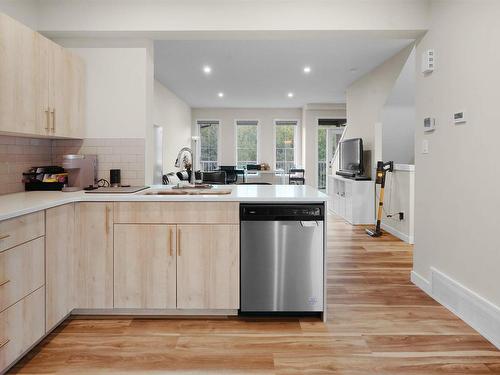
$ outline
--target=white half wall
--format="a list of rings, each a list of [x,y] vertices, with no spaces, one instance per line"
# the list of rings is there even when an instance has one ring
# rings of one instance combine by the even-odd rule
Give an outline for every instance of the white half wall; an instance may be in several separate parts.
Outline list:
[[[416,210],[415,221],[416,243],[414,253],[414,271],[427,281],[431,281],[434,268],[490,305],[500,306],[499,273],[500,255],[498,237],[498,213],[500,206],[498,163],[498,141],[500,134],[498,123],[498,88],[500,84],[500,50],[496,42],[500,37],[500,2],[484,0],[480,1],[468,0],[459,1],[443,0],[432,2],[431,29],[417,45],[417,62],[425,50],[434,49],[436,57],[436,69],[433,73],[425,75],[418,72],[416,101],[417,121],[421,122],[426,117],[436,117],[437,127],[433,133],[424,133],[422,128],[416,131]],[[498,307],[490,320],[490,336],[500,337],[500,327],[493,322],[499,320]],[[459,111],[466,111],[467,123],[454,125],[453,114]],[[429,141],[429,153],[421,154],[421,145],[424,140]],[[473,326],[473,317],[466,313],[464,320]]]
[[[164,156],[163,165],[164,173],[170,172],[176,170],[174,166],[176,157],[178,152],[182,147],[191,145],[191,108],[166,87],[156,80],[154,82],[154,100],[153,123],[163,127],[163,132]]]
[[[196,124],[197,120],[211,119],[220,121],[220,143],[219,148],[220,152],[219,159],[220,164],[225,165],[236,165],[236,142],[235,121],[239,119],[255,120],[259,120],[258,159],[259,163],[267,162],[273,168],[275,159],[274,150],[274,120],[279,119],[283,119],[298,120],[299,124],[297,150],[301,150],[301,138],[300,140],[302,109],[287,109],[279,108],[275,109],[243,108],[194,108],[192,111],[192,118],[193,134],[197,134],[198,130]],[[302,165],[301,153],[297,152],[297,165]]]
[[[382,220],[382,228],[392,234],[406,242],[412,244],[414,243],[414,226],[415,192],[415,169],[413,165],[395,165],[395,169],[392,173],[388,173],[386,178],[384,208],[384,214]],[[398,212],[403,212],[404,216],[404,220],[399,220]],[[377,186],[377,198],[381,189]],[[392,217],[387,217],[387,215],[392,215]]]

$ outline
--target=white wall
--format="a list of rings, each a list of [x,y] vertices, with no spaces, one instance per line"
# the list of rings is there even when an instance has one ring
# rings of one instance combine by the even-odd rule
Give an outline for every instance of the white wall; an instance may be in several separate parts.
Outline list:
[[[38,26],[38,19],[39,9],[37,0],[0,0],[0,12],[4,13],[26,25],[32,29],[37,30]]]
[[[184,101],[179,98],[166,87],[156,80],[154,82],[154,101],[153,124],[163,126],[164,146],[164,160],[163,164],[164,172],[170,172],[175,170],[174,166],[176,157],[178,152],[182,147],[191,145],[191,109]]]
[[[382,144],[382,157],[385,162],[391,160],[396,163],[403,164],[414,164],[415,154],[414,156],[415,130],[415,106],[410,106],[387,105],[382,109],[381,118],[381,122],[383,127]]]
[[[378,152],[374,149],[375,135],[375,124],[381,122],[381,118],[382,110],[413,48],[412,44],[355,82],[347,89],[346,96],[347,120],[348,126],[345,133],[345,139],[362,137],[365,150],[372,150],[372,167],[376,166],[375,154]]]
[[[226,108],[228,109],[208,108],[194,108],[192,112],[193,134],[197,133],[196,120],[211,119],[220,120],[220,136],[221,142],[219,147],[220,151],[219,159],[221,164],[232,165],[236,165],[236,143],[235,120],[240,119],[248,119],[259,120],[258,162],[264,162],[268,163],[273,167],[275,158],[274,151],[274,119],[291,119],[299,121],[298,138],[297,150],[301,150],[300,128],[301,124],[302,113],[302,109],[252,109],[248,108],[240,109]],[[301,166],[302,162],[301,153],[297,152],[298,159],[296,164]]]
[[[416,120],[415,105],[416,77],[416,63],[415,48],[413,48],[400,74],[395,83],[393,88],[381,113],[382,133],[382,159],[386,161],[391,160],[399,164],[414,164],[414,151]]]
[[[85,60],[87,69],[87,123],[85,137],[90,138],[145,138],[146,130],[145,124],[146,108],[145,92],[146,88],[146,76],[145,65],[146,53],[144,49],[134,48],[73,48],[72,50]]]
[[[500,37],[500,2],[496,1],[434,1],[430,30],[418,45],[417,58],[427,49],[434,48],[436,55],[436,71],[428,76],[417,73],[417,121],[422,122],[426,116],[436,117],[437,127],[434,133],[424,133],[421,128],[416,131],[416,245],[414,255],[414,270],[424,279],[431,282],[431,268],[435,268],[486,300],[500,307],[500,294],[498,286],[500,282],[500,256],[498,235],[500,203],[498,161],[500,130],[498,123],[498,88],[500,84],[500,50],[497,42]],[[468,122],[459,126],[452,124],[453,112],[466,110]],[[424,139],[429,141],[429,154],[421,154],[421,144]],[[500,339],[500,327],[496,326],[497,336]]]
[[[41,0],[40,29],[48,31],[130,31],[151,32],[177,30],[181,31],[196,30],[200,31],[225,30],[394,30],[425,30],[427,25],[428,0],[380,0],[376,1],[356,0],[287,0],[283,1],[253,0],[240,1],[228,0],[162,0],[124,0],[120,1],[110,0]]]
[[[303,121],[304,125],[303,130],[303,145],[302,149],[303,157],[303,162],[306,172],[305,178],[306,180],[306,184],[316,187],[318,186],[318,119],[322,118],[339,119],[346,119],[346,108],[345,104],[311,104],[305,106],[303,110]]]
[[[86,118],[85,138],[128,138],[145,139],[144,171],[146,184],[150,184],[152,180],[153,168],[152,140],[153,120],[153,90],[154,68],[153,44],[150,40],[130,39],[117,39],[89,38],[85,39],[69,38],[61,38],[54,41],[70,49],[83,58],[86,64],[87,79]]]

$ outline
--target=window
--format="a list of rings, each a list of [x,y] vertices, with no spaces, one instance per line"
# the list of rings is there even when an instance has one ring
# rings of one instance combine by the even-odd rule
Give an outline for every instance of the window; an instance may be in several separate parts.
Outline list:
[[[237,165],[239,169],[245,167],[249,164],[257,164],[258,154],[257,156],[258,144],[258,121],[254,120],[236,120],[236,149]]]
[[[295,155],[296,143],[297,125],[297,121],[293,120],[275,120],[275,156],[276,164],[275,166],[276,170],[284,170],[287,174],[295,165]]]
[[[213,120],[199,120],[197,122],[199,130],[200,142],[200,165],[202,171],[212,171],[218,169],[218,135],[219,121]]]

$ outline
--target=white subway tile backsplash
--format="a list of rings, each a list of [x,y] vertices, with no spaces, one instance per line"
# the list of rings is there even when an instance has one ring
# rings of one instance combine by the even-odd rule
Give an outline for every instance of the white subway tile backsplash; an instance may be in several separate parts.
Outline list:
[[[122,170],[122,184],[143,185],[145,172],[144,162],[145,158],[145,139],[125,139],[121,138],[105,139],[98,139],[92,138],[81,140],[57,140],[17,137],[0,135],[0,194],[24,191],[24,186],[22,182],[22,173],[31,167],[56,164],[61,165],[63,154],[96,154],[98,159],[98,178],[104,178],[109,180],[109,169],[118,168]]]

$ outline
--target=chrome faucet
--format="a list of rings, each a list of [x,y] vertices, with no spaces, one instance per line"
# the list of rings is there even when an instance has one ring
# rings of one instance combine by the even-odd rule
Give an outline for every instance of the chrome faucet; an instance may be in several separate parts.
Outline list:
[[[194,161],[193,152],[191,148],[187,147],[183,147],[179,152],[176,159],[175,164],[176,169],[181,167],[181,163],[182,157],[185,152],[187,152],[190,154],[191,164],[191,170],[190,183],[194,185],[195,183],[195,178]]]

